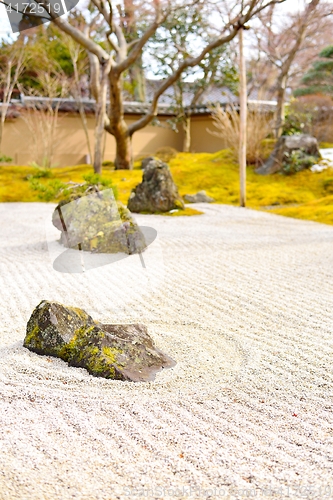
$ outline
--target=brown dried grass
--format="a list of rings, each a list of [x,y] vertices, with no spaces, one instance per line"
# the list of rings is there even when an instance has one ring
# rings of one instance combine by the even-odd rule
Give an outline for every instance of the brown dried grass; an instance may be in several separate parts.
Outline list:
[[[229,148],[231,150],[235,160],[238,158],[240,121],[239,111],[232,105],[228,105],[225,110],[219,105],[211,109],[213,124],[216,130],[211,130],[207,129],[209,133],[217,137],[221,138],[225,148]],[[247,117],[247,164],[261,164],[264,157],[263,142],[271,132],[271,117],[255,108],[252,108]]]

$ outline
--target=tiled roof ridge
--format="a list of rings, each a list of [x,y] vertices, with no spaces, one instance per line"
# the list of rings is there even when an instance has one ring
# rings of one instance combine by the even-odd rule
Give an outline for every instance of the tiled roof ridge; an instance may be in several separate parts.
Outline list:
[[[8,114],[14,117],[18,116],[23,109],[33,105],[42,110],[49,102],[54,108],[57,104],[60,112],[74,113],[78,113],[80,103],[72,97],[62,98],[53,98],[32,96],[28,96],[21,94],[19,99],[12,99],[9,107]],[[233,95],[234,99],[231,101],[225,100],[221,102],[217,99],[211,101],[206,103],[199,103],[194,106],[186,105],[184,109],[190,111],[192,115],[204,115],[210,113],[210,105],[219,103],[221,106],[226,107],[233,104],[237,109],[239,101],[237,97]],[[141,115],[150,110],[151,102],[141,102],[124,100],[124,108],[125,114],[134,114]],[[161,102],[158,106],[158,112],[157,116],[176,116],[177,113],[175,105],[172,103]],[[259,105],[260,109],[267,110],[271,109],[276,106],[276,101],[248,99],[249,107]],[[84,97],[80,99],[84,109],[87,114],[94,114],[96,103],[94,99]],[[0,106],[4,105],[0,102]]]

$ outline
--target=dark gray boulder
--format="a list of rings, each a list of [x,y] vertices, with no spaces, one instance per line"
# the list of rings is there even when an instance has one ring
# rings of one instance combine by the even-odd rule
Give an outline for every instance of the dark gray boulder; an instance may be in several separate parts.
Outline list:
[[[93,318],[84,311],[78,308],[66,307],[56,302],[42,301],[34,310],[27,324],[26,333],[23,346],[39,354],[45,354],[58,357],[61,357],[61,352],[66,345],[71,341],[76,331],[81,328],[88,328],[95,325]]]
[[[184,197],[185,202],[190,203],[211,203],[215,201],[214,199],[207,195],[205,191],[203,190],[193,195],[186,194]]]
[[[292,173],[309,168],[321,157],[317,140],[316,138],[305,134],[300,135],[286,136],[281,136],[277,142],[273,152],[263,166],[257,169],[256,173],[263,175],[273,174],[280,171],[284,171],[286,173]]]
[[[128,207],[131,212],[141,213],[139,212],[150,213],[167,212],[173,209],[184,209],[184,203],[178,192],[178,190],[174,182],[168,165],[162,161],[153,159],[144,167],[142,182],[133,189],[128,202]]]
[[[60,241],[64,246],[97,253],[122,253],[129,254],[140,253],[146,248],[146,244],[144,236],[128,209],[122,204],[101,191],[90,194],[86,196],[79,196],[73,200],[65,200],[60,202],[53,213],[52,221],[54,226],[61,231],[61,236]]]
[[[57,357],[67,362],[69,366],[85,368],[92,376],[121,380],[134,381],[146,381],[153,380],[156,373],[162,369],[174,366],[176,362],[156,348],[144,325],[139,324],[112,325],[95,322],[86,312],[81,309],[64,306],[56,302],[42,301],[34,310],[27,324],[26,336],[23,345],[28,349],[39,354]]]
[[[141,163],[141,169],[143,169],[144,170],[148,164],[152,161],[156,161],[158,159],[152,156],[150,156],[145,158],[144,158]]]

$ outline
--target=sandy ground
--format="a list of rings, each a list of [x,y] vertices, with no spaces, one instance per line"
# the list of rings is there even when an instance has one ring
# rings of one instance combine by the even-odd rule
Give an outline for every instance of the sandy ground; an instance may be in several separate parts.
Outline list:
[[[155,216],[137,216],[138,223],[156,228],[159,236],[144,254],[145,268],[137,255],[78,274],[60,273],[53,269],[52,261],[62,251],[49,224],[53,206],[45,204],[0,204],[0,277],[0,500],[150,498],[327,498],[333,496],[333,414],[332,410],[333,298],[333,227],[227,206],[199,205],[206,212],[204,216],[175,218]],[[178,362],[174,368],[159,373],[154,382],[134,384],[93,378],[83,369],[70,368],[61,360],[35,355],[22,347],[26,323],[33,309],[43,298],[85,308],[97,319],[116,323],[140,321],[146,324],[157,345]]]

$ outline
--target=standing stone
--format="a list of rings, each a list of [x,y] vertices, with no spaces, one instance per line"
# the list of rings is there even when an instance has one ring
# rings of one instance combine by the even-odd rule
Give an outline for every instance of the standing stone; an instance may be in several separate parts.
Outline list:
[[[288,160],[290,159],[290,155],[295,151],[299,151],[300,166],[299,170],[311,167],[311,165],[315,163],[313,160],[319,159],[321,156],[319,150],[317,139],[309,135],[303,134],[304,135],[282,136],[280,137],[277,142],[273,152],[263,166],[257,169],[256,173],[263,175],[269,175],[283,170],[287,167],[288,169]],[[302,158],[303,160],[303,166],[302,163]]]
[[[143,212],[150,213],[167,212],[174,209],[184,209],[184,203],[178,192],[178,190],[174,182],[168,165],[162,161],[153,159],[146,165],[144,169],[142,182],[133,189],[128,202],[129,211],[138,213]]]
[[[155,157],[151,156],[148,157],[144,158],[141,163],[141,169],[144,170],[148,164],[152,161],[158,160]]]
[[[124,253],[129,255],[142,252],[146,247],[145,239],[139,227],[133,218],[129,210],[122,204],[106,194],[106,190],[84,196],[79,196],[72,200],[65,200],[59,203],[54,211],[52,219],[53,225],[61,231],[60,243],[69,248],[79,248],[82,250],[97,253]]]

